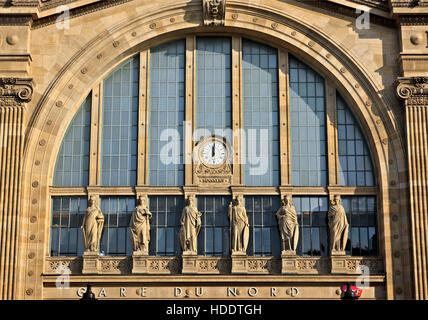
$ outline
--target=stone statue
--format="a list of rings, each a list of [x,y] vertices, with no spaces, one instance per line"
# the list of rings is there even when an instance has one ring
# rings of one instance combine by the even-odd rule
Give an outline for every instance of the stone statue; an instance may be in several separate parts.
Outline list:
[[[200,231],[201,225],[202,224],[201,219],[202,214],[199,212],[195,206],[195,196],[189,196],[186,202],[186,206],[183,208],[180,223],[181,223],[180,234],[180,244],[183,252],[195,253],[196,255],[197,249],[197,237]]]
[[[134,251],[141,251],[146,254],[148,254],[149,245],[150,239],[150,221],[152,214],[149,210],[147,203],[147,197],[140,196],[137,203],[137,206],[134,210],[131,219],[130,224],[131,238],[133,243],[133,247]]]
[[[347,221],[346,213],[343,206],[341,205],[340,196],[336,195],[330,203],[330,207],[328,213],[328,222],[330,233],[330,251],[332,255],[337,254],[344,254],[347,240],[348,240],[348,233],[349,225]]]
[[[88,207],[85,213],[83,221],[82,226],[81,225],[83,235],[85,252],[98,252],[99,245],[104,224],[104,217],[100,209],[96,203],[93,196],[91,196],[88,202]]]
[[[299,226],[296,211],[294,206],[292,202],[291,196],[286,196],[282,201],[282,205],[275,214],[278,220],[278,225],[280,232],[282,243],[282,247],[283,253],[292,251],[295,254],[299,238]]]
[[[243,196],[239,195],[236,199],[234,206],[232,201],[229,205],[228,216],[230,222],[230,226],[231,248],[232,254],[236,252],[245,253],[247,248],[249,236],[249,226],[248,219],[245,208],[243,204]]]

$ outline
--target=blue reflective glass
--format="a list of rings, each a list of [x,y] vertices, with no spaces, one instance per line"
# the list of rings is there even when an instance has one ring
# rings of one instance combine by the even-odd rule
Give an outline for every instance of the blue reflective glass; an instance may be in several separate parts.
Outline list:
[[[102,122],[101,161],[101,185],[106,186],[131,186],[136,184],[136,167],[131,167],[128,159],[137,156],[138,106],[139,61],[138,55],[125,62],[108,75],[104,81],[103,94],[103,106],[102,110],[103,118]]]
[[[355,256],[375,256],[378,254],[377,249],[377,245],[378,241],[377,236],[377,217],[376,196],[342,196],[342,203],[347,214],[348,222],[350,226],[349,233],[349,240],[346,247],[347,254]]]
[[[272,186],[279,185],[280,181],[279,152],[279,138],[278,83],[277,58],[277,50],[271,47],[255,42],[243,39],[242,44],[243,104],[245,140],[244,184],[248,186]]]
[[[328,228],[327,213],[328,209],[327,204],[327,197],[317,197],[297,196],[293,196],[292,200],[297,213],[300,233],[298,245],[296,252],[300,255],[315,256],[327,256],[329,248],[328,245]]]
[[[184,184],[184,165],[182,149],[183,149],[183,130],[185,94],[184,89],[185,79],[184,75],[185,71],[185,40],[179,40],[161,45],[150,50],[150,69],[149,136],[149,184],[155,186],[179,186]]]
[[[345,186],[373,186],[375,181],[372,163],[368,147],[358,123],[347,105],[341,96],[337,93],[337,114],[338,136],[339,170],[339,184]]]
[[[291,184],[297,186],[322,186],[327,185],[326,123],[325,104],[324,80],[321,76],[306,65],[290,55],[289,58],[289,68],[290,90],[289,94],[290,108],[290,129],[291,151]]]
[[[276,216],[275,217],[276,211],[281,207],[280,197],[274,196],[245,196],[245,205],[250,226],[250,235],[249,244],[247,250],[247,254],[253,256],[279,256],[281,251],[281,243]]]
[[[228,207],[232,199],[228,196],[197,196],[197,205],[198,209],[202,214],[202,223],[201,232],[198,238],[198,254],[206,256],[229,256],[229,232]]]
[[[180,221],[182,210],[184,207],[184,199],[180,196],[149,196],[149,208],[152,214],[151,225],[151,239],[149,247],[149,254],[159,256],[177,256],[181,254],[181,249],[179,241],[179,237]]]
[[[133,250],[128,231],[131,217],[136,204],[135,201],[135,197],[115,197],[111,196],[109,197],[101,197],[101,210],[104,216],[104,227],[101,241],[100,254],[109,256],[118,255],[132,255]]]
[[[231,89],[231,39],[219,37],[198,37],[196,40],[196,110],[195,114],[196,124],[196,129],[201,128],[209,130],[211,134],[215,134],[216,129],[221,131],[231,127],[231,114],[232,110]]]
[[[52,197],[51,225],[50,242],[50,256],[75,256],[83,254],[83,240],[82,233],[80,228],[82,224],[84,215],[87,207],[87,201],[86,197]]]
[[[66,132],[60,147],[56,162],[53,182],[53,186],[58,187],[65,187],[86,186],[89,182],[89,157],[91,110],[91,95],[90,93],[78,110],[70,124]]]

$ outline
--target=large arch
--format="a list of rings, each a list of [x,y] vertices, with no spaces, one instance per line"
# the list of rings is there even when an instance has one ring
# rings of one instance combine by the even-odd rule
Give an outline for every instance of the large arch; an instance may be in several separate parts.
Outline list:
[[[397,219],[398,212],[407,212],[407,204],[399,197],[405,186],[406,171],[404,146],[397,123],[389,109],[390,102],[379,94],[381,87],[358,58],[337,43],[323,31],[285,12],[260,4],[250,4],[236,0],[227,6],[225,25],[216,27],[202,26],[202,8],[199,2],[171,1],[168,5],[129,21],[125,19],[114,27],[101,33],[85,45],[59,72],[39,100],[27,131],[24,157],[21,214],[19,221],[19,234],[21,246],[18,253],[23,264],[19,266],[15,294],[15,298],[43,298],[29,294],[37,287],[43,287],[40,275],[43,271],[45,253],[46,232],[50,207],[49,188],[53,173],[57,153],[66,129],[76,111],[93,86],[121,62],[145,48],[195,32],[199,33],[220,32],[228,34],[237,33],[287,49],[334,83],[356,116],[366,136],[375,164],[377,181],[380,189],[380,239],[386,274],[386,297],[392,299],[406,287],[402,276],[409,273],[407,239],[392,237],[408,227],[406,216]],[[41,236],[39,241],[28,240],[33,232]],[[29,269],[34,275],[28,274]]]

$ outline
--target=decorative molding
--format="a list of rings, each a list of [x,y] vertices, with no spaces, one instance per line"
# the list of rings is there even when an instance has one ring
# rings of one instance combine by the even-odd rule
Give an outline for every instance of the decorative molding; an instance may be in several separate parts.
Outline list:
[[[404,7],[408,8],[421,7],[427,7],[428,5],[428,1],[424,0],[391,0],[391,7]]]
[[[225,23],[226,0],[203,0],[202,5],[203,3],[203,15],[204,25],[224,25]]]
[[[69,19],[73,18],[88,14],[124,3],[129,2],[134,0],[104,0],[97,2],[93,3],[83,6],[74,8],[70,10]],[[32,29],[40,28],[55,23],[57,19],[63,12],[59,12],[59,13],[42,18],[43,19],[34,20],[31,26]]]
[[[22,106],[27,102],[31,101],[33,93],[33,83],[31,78],[0,78],[0,106],[8,106],[12,107],[17,106]]]
[[[231,269],[231,261],[229,258],[221,257],[202,257],[204,258],[199,258],[197,263],[198,273],[204,273],[225,274],[229,274]]]
[[[420,15],[421,16],[400,16],[399,19],[400,25],[408,26],[419,25],[428,25],[428,16],[424,16]]]
[[[280,274],[281,272],[281,259],[277,257],[262,257],[258,258],[254,257],[247,257],[247,271],[248,273],[267,274]]]
[[[428,106],[428,77],[422,76],[420,77],[399,77],[397,80],[397,93],[400,98],[405,99],[405,106]]]

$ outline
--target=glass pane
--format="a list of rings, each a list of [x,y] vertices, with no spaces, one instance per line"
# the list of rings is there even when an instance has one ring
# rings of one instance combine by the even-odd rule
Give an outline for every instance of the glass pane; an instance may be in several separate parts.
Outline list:
[[[84,159],[89,159],[89,153],[91,110],[91,94],[89,94],[76,113],[67,130],[62,141],[58,154],[54,173],[53,186],[58,187],[63,187],[86,186],[89,182],[89,162]]]
[[[289,60],[290,84],[290,114],[293,121],[290,121],[291,157],[292,184],[296,186],[322,186],[327,184],[327,168],[325,164],[326,154],[326,119],[324,97],[324,80],[321,76],[306,65],[290,55]]]
[[[215,130],[223,130],[231,127],[231,113],[232,109],[231,100],[231,38],[209,37],[198,37],[196,41],[196,128],[202,128],[208,130],[210,135],[216,134]]]
[[[138,91],[139,75],[139,57],[138,55],[123,63],[105,78],[103,89],[103,103],[102,138],[101,185],[106,186],[131,186],[136,184],[136,168],[131,168],[131,163],[127,160],[136,157],[136,152],[138,124],[138,117],[130,115],[138,112]]]
[[[182,150],[185,95],[184,88],[185,80],[184,76],[185,70],[185,40],[179,40],[171,42],[150,49],[150,60],[155,62],[150,64],[150,70],[149,145],[149,184],[155,186],[179,186],[184,184],[184,164]]]
[[[136,205],[134,197],[101,197],[101,206],[104,217],[104,228],[101,241],[101,246],[100,251],[105,253],[103,255],[129,255],[133,253],[132,245],[128,239],[129,236],[128,231],[130,221],[132,213]]]
[[[242,70],[243,78],[243,98],[245,142],[245,150],[244,181],[245,185],[250,186],[272,186],[279,185],[280,174],[279,159],[279,130],[278,89],[277,50],[271,47],[255,42],[249,40],[243,39],[242,44],[243,66]]]
[[[372,169],[370,153],[363,135],[358,123],[347,105],[341,96],[337,94],[338,131],[339,173],[339,181],[340,185],[349,186],[374,186],[374,173]]]
[[[179,196],[149,196],[149,207],[152,214],[151,225],[151,233],[152,237],[149,246],[149,250],[150,254],[161,256],[179,254],[180,246],[178,236],[180,225],[180,218],[184,204],[183,197]]]
[[[197,196],[197,205],[198,209],[202,214],[202,220],[201,233],[198,239],[198,255],[215,256],[228,255],[229,249],[229,221],[227,217],[229,203],[232,201],[231,197],[227,196]]]

